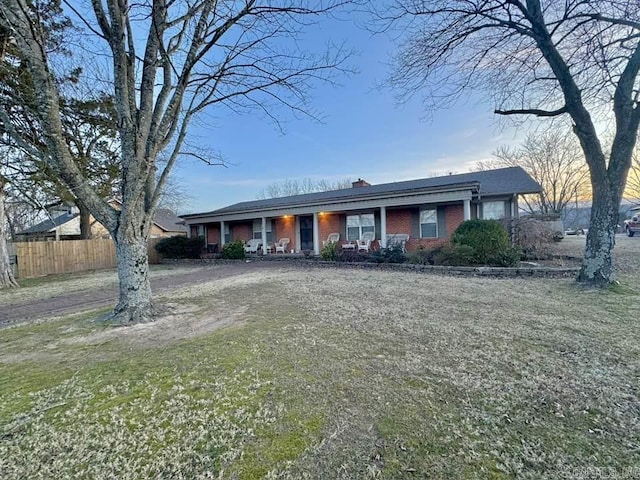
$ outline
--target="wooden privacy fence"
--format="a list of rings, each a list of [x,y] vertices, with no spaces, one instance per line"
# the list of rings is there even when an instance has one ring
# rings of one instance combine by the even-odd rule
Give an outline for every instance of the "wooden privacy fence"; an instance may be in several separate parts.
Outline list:
[[[112,268],[116,266],[115,248],[112,239],[93,239],[91,240],[53,241],[39,242],[21,242],[15,243],[17,264],[17,277],[23,279],[55,274],[69,273],[108,268]],[[154,238],[149,241],[148,255],[150,263],[159,263],[159,257],[154,247],[160,239]]]

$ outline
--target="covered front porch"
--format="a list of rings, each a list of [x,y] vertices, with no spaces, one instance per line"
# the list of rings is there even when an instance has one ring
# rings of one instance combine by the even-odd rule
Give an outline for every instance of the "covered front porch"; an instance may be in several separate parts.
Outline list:
[[[260,240],[260,254],[277,254],[272,245],[284,238],[289,239],[286,251],[277,253],[299,254],[304,252],[319,255],[324,242],[331,236],[339,236],[338,244],[352,244],[366,233],[373,236],[372,249],[386,248],[388,235],[405,234],[409,237],[407,248],[411,250],[441,242],[447,238],[462,221],[475,217],[478,209],[472,203],[471,198],[454,200],[444,199],[437,202],[394,205],[362,206],[364,208],[337,208],[317,207],[316,211],[296,212],[297,207],[285,212],[257,217],[248,214],[241,218],[218,219],[204,223],[190,224],[189,236],[203,236],[206,240],[209,253],[220,252],[226,243],[239,240],[246,244],[252,240]]]

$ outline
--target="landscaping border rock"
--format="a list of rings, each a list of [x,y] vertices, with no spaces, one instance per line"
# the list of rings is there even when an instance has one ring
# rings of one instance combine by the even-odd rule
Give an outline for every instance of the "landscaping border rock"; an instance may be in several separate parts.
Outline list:
[[[450,266],[440,266],[413,264],[372,263],[368,262],[340,262],[324,261],[313,257],[293,256],[273,256],[256,256],[241,260],[228,260],[216,258],[193,259],[163,259],[161,263],[219,264],[223,265],[228,264],[249,263],[257,261],[286,263],[291,266],[302,267],[360,269],[387,271],[398,271],[424,273],[444,275],[502,278],[568,278],[577,276],[580,268],[570,267],[496,267],[482,266],[472,267]]]

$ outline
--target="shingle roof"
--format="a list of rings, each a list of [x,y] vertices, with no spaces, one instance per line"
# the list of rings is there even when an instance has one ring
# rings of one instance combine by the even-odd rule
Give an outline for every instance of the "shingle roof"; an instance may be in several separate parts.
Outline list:
[[[65,213],[53,219],[48,219],[18,233],[20,235],[24,234],[39,233],[46,233],[74,219],[80,215],[77,213],[73,214]]]
[[[154,223],[161,228],[166,231],[178,232],[187,231],[186,226],[182,223],[182,219],[169,209],[157,209],[154,219]]]
[[[418,190],[439,189],[474,183],[479,183],[479,195],[523,194],[541,192],[541,187],[520,167],[508,167],[499,169],[397,182],[298,195],[237,203],[214,211],[184,215],[183,217],[244,212],[253,210],[292,206],[303,204],[328,202],[380,195],[400,194]]]

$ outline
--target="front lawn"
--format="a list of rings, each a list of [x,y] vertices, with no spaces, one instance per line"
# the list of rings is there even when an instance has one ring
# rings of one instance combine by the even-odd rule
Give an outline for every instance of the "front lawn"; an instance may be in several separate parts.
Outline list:
[[[623,285],[603,292],[577,288],[571,280],[502,280],[370,271],[273,267],[182,289],[161,300],[171,307],[167,316],[156,323],[120,329],[96,326],[95,312],[0,330],[0,475],[1,479],[254,478],[584,478],[587,474],[640,473],[640,438],[638,377],[640,370],[640,295],[635,286],[640,275],[626,275]]]

